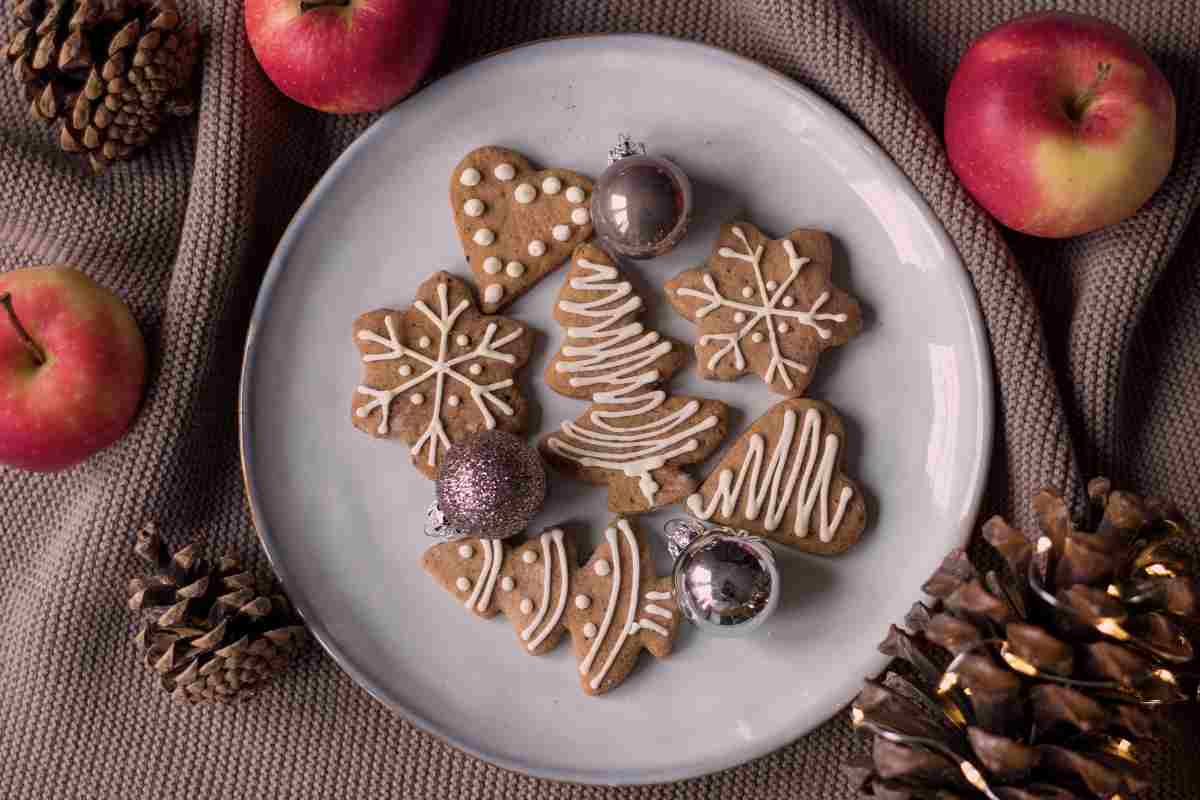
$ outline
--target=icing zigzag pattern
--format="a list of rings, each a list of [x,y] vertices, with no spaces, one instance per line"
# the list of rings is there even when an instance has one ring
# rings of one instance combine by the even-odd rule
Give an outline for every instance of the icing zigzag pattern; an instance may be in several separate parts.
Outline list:
[[[602,250],[587,244],[576,249],[566,283],[559,295],[554,317],[566,328],[566,340],[547,369],[547,383],[561,394],[592,399],[593,406],[577,420],[562,423],[560,431],[544,438],[540,447],[547,460],[562,471],[591,482],[609,484],[609,510],[622,513],[639,513],[678,501],[692,492],[696,484],[678,466],[703,461],[718,445],[725,432],[727,409],[721,402],[672,396],[658,386],[686,363],[682,346],[638,322],[644,303]]]
[[[737,440],[697,492],[687,499],[688,510],[697,518],[760,534],[779,543],[825,556],[843,552],[859,540],[867,521],[862,492],[842,471],[845,460],[845,431],[835,411],[828,404],[806,399],[788,399],[776,405]]]

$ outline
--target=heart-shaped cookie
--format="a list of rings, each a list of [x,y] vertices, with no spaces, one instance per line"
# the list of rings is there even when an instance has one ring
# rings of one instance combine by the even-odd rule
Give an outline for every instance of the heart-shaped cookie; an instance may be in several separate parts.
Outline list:
[[[450,196],[455,225],[478,286],[482,310],[490,314],[506,306],[548,274],[567,262],[575,246],[592,238],[593,229],[589,210],[593,185],[591,179],[571,171],[557,168],[538,170],[519,152],[487,145],[470,152],[454,169],[450,183]]]

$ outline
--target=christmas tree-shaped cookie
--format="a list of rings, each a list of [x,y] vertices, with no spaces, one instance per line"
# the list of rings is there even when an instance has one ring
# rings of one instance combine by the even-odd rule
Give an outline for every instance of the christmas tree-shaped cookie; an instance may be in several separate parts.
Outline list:
[[[704,461],[723,439],[726,430],[727,406],[717,401],[670,395],[660,385],[682,366],[686,358],[683,346],[647,328],[639,321],[644,303],[607,255],[597,247],[584,244],[575,250],[570,269],[555,308],[555,319],[566,328],[566,339],[546,371],[547,384],[564,395],[592,399],[592,406],[576,420],[562,423],[560,430],[543,438],[540,448],[547,461],[567,475],[609,487],[609,510],[619,513],[640,513],[676,502],[689,495],[697,484],[679,467]]]
[[[648,544],[627,519],[617,517],[604,533],[604,540],[585,565],[575,572],[571,589],[573,597],[566,614],[566,625],[570,632],[573,650],[578,660],[581,687],[589,695],[604,694],[619,685],[633,669],[643,648],[660,659],[670,654],[681,621],[671,577],[657,577]]]
[[[500,613],[509,619],[524,649],[534,655],[540,655],[555,648],[565,632],[565,613],[571,598],[571,577],[579,561],[573,538],[556,527],[514,548],[507,547],[503,540],[463,539],[434,545],[423,555],[422,566],[441,586],[460,600],[465,608],[481,617],[490,618]]]
[[[698,326],[700,335],[695,348],[700,374],[709,379],[734,380],[753,371],[774,391],[787,396],[801,396],[810,382],[821,351],[845,343],[862,328],[861,311],[857,301],[832,283],[832,241],[823,231],[796,229],[780,240],[772,240],[751,224],[741,222],[723,225],[712,255],[704,266],[681,273],[666,284],[666,296],[677,311]]]

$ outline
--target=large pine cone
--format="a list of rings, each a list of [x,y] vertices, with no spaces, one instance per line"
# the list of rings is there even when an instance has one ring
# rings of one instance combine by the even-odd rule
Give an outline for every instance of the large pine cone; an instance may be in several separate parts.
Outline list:
[[[194,109],[188,89],[198,53],[199,37],[196,25],[183,26],[175,0],[14,0],[14,15],[19,25],[5,52],[31,104],[32,116],[57,126],[59,143],[64,150],[85,156],[93,170],[100,173],[113,161],[129,158],[159,131],[167,115],[187,115]]]
[[[287,600],[273,583],[264,583],[242,569],[232,554],[213,562],[200,557],[198,544],[189,545],[170,555],[152,525],[138,533],[134,552],[159,572],[151,577],[131,579],[128,589],[130,609],[148,614],[135,639],[144,652],[145,664],[159,675],[161,684],[179,703],[225,702],[249,698],[286,667],[307,639],[306,631]]]
[[[909,631],[894,627],[880,650],[906,663],[880,681],[868,681],[851,709],[856,729],[873,737],[872,753],[847,769],[865,794],[887,800],[933,799],[1058,800],[1129,798],[1150,787],[1149,778],[1138,762],[1139,747],[1159,731],[1162,705],[1196,698],[1195,678],[1179,671],[1195,657],[1190,632],[1200,616],[1200,588],[1189,560],[1173,551],[1173,544],[1193,532],[1179,513],[1164,501],[1113,491],[1106,479],[1091,482],[1089,519],[1073,525],[1062,497],[1044,490],[1033,498],[1041,532],[1028,536],[995,517],[984,526],[984,537],[1007,562],[1009,572],[980,574],[961,550],[951,554],[923,589],[936,600],[932,606],[917,604],[906,621]]]

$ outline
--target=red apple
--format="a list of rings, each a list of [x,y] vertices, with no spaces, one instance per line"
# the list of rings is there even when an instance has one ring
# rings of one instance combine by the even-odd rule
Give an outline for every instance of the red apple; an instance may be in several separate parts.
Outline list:
[[[1169,171],[1175,150],[1176,110],[1172,89],[1159,69],[1130,35],[1107,21],[1079,14],[1052,12],[1024,16],[989,31],[974,42],[958,66],[946,102],[945,137],[952,168],[974,198],[1005,226],[1044,237],[1067,237],[1104,227],[1130,217],[1158,188]]]
[[[290,98],[318,110],[341,114],[379,110],[391,106],[415,87],[430,65],[440,45],[448,12],[449,0],[245,0],[245,20],[248,37],[256,57],[273,83]]]
[[[139,408],[145,382],[146,360],[144,341],[130,312],[121,299],[80,272],[67,266],[23,268],[0,276],[0,463],[35,471],[52,471],[70,467],[121,438]]]

